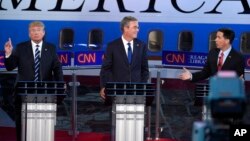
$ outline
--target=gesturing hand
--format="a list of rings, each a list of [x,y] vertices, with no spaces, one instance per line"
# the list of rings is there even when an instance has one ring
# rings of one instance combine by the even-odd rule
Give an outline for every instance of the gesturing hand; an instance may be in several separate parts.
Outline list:
[[[10,39],[6,42],[4,47],[5,51],[5,55],[8,56],[12,53],[13,48],[11,40],[11,38],[8,38]]]
[[[183,71],[179,76],[180,79],[183,80],[190,80],[191,79],[191,75],[192,75],[190,71],[184,67],[183,70]]]

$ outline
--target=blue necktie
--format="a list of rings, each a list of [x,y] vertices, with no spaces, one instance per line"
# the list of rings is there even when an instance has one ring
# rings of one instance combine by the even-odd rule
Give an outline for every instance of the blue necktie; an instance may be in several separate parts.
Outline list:
[[[40,70],[39,72],[40,68],[40,54],[39,45],[36,45],[35,56],[35,68],[34,66],[35,70],[35,77],[34,81],[39,81],[39,78],[40,74],[39,76]]]
[[[128,61],[130,65],[131,63],[132,57],[132,53],[131,44],[129,43],[127,43],[128,47]]]

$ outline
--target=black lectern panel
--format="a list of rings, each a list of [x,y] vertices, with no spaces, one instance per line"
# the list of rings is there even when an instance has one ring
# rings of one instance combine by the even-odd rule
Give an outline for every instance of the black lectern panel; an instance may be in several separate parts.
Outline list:
[[[128,82],[107,82],[105,88],[107,96],[107,101],[118,104],[142,104],[151,105],[155,95],[156,88],[154,83],[138,83],[132,82],[134,83]]]
[[[195,100],[194,105],[197,106],[201,106],[205,104],[204,101],[207,96],[208,96],[209,90],[209,84],[207,83],[198,83],[196,84],[195,93]]]
[[[19,81],[17,84],[16,89],[19,96],[21,97],[22,101],[22,102],[33,103],[55,103],[59,100],[56,99],[61,99],[67,94],[63,93],[65,92],[65,83],[62,81],[43,81],[39,82],[29,81]]]

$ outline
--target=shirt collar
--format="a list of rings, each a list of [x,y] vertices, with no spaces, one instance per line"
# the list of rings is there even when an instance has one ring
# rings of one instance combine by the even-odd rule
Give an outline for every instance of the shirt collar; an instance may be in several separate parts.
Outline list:
[[[132,48],[133,48],[133,40],[129,42],[122,36],[122,40],[125,47],[127,46],[127,43],[130,43]]]
[[[230,52],[232,48],[232,47],[231,45],[228,49],[223,52],[224,56],[228,56],[228,55]],[[219,56],[222,52],[220,49]]]
[[[39,45],[39,47],[42,47],[43,41],[42,41],[38,44],[31,40],[32,47],[36,47],[36,45]]]

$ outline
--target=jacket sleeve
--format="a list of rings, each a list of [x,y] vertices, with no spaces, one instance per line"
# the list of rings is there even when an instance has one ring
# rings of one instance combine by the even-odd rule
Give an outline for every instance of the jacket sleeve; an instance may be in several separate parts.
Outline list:
[[[4,61],[4,65],[5,65],[7,71],[11,71],[16,68],[17,68],[18,64],[18,53],[17,55],[18,51],[14,50],[13,50],[11,55],[7,58],[5,57]]]
[[[141,79],[142,82],[147,82],[149,78],[149,72],[148,63],[147,48],[145,44],[143,44],[143,52],[142,56],[141,71],[141,77],[142,81]]]
[[[56,52],[55,47],[53,47],[52,58],[53,56],[53,64],[52,68],[55,81],[63,81],[63,74],[61,62],[60,62]]]
[[[113,57],[112,52],[112,48],[109,44],[104,55],[103,61],[100,73],[100,86],[101,88],[105,87],[106,82],[109,82],[112,78],[112,62],[113,64],[112,59]]]

